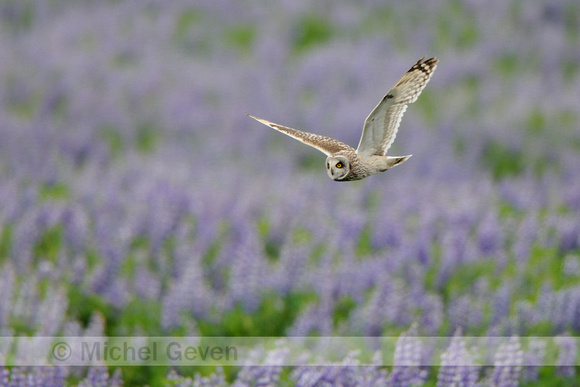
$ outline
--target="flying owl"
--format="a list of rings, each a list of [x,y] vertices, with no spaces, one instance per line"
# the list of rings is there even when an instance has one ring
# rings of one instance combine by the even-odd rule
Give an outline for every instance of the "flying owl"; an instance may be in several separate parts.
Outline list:
[[[349,181],[360,180],[374,174],[385,171],[408,160],[413,155],[399,156],[386,156],[387,151],[392,144],[396,136],[400,122],[408,104],[415,102],[430,79],[437,66],[438,61],[435,57],[427,60],[423,57],[408,70],[383,98],[365,120],[360,141],[356,150],[350,146],[332,138],[314,134],[279,125],[245,113],[250,117],[297,140],[317,149],[327,155],[326,168],[328,176],[335,181]]]

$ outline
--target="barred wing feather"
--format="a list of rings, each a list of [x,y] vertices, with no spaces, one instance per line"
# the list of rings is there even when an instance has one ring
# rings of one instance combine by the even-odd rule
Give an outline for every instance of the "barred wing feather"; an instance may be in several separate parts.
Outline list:
[[[364,124],[363,131],[357,150],[357,154],[364,157],[369,157],[375,155],[383,156],[391,146],[396,136],[400,122],[406,109],[408,104],[415,102],[430,79],[437,66],[438,60],[435,58],[426,59],[423,57],[406,72],[373,110],[366,119]]]

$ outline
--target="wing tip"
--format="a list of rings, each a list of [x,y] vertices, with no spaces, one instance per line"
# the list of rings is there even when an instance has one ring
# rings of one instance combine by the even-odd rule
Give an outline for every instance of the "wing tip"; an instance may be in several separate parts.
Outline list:
[[[426,56],[424,56],[416,62],[406,73],[412,73],[416,71],[420,72],[429,79],[432,75],[436,69],[439,61],[435,56],[425,60]]]
[[[265,125],[270,126],[271,126],[271,123],[265,120],[255,116],[248,114],[250,113],[244,112],[246,116],[247,116]]]
[[[425,56],[424,56],[418,60],[407,72],[411,72],[415,70],[419,70],[424,72],[427,74],[433,73],[439,61],[436,57],[432,57],[428,59],[424,59],[427,57]]]
[[[433,57],[426,59],[425,60],[426,56],[424,56],[418,60],[417,63],[417,64],[426,63],[424,64],[431,63],[436,63],[440,61],[436,58],[438,57]]]

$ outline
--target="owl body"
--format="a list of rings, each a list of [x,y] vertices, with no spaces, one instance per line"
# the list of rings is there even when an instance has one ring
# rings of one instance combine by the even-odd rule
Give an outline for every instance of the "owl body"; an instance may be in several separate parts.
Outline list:
[[[412,156],[387,156],[387,151],[392,144],[396,136],[400,122],[408,104],[415,102],[430,79],[437,66],[438,61],[435,57],[426,60],[424,56],[410,68],[382,99],[365,120],[363,131],[359,144],[356,150],[346,144],[332,138],[302,131],[280,125],[246,114],[260,122],[276,130],[319,150],[328,156],[325,163],[328,176],[335,181],[349,181],[360,180],[377,173],[384,172],[393,167],[402,163]]]
[[[392,167],[401,163],[408,159],[411,155],[399,157],[381,156],[373,155],[368,158],[364,158],[358,155],[355,150],[351,148],[352,150],[341,151],[334,155],[327,157],[326,162],[326,168],[328,176],[335,181],[351,181],[360,180],[375,174],[386,171]]]

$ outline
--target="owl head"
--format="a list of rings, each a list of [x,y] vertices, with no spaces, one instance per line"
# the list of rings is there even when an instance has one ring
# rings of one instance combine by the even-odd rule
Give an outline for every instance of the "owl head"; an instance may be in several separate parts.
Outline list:
[[[328,176],[333,180],[340,181],[346,178],[350,171],[350,163],[348,158],[342,155],[332,155],[327,157],[326,162],[326,168]]]

